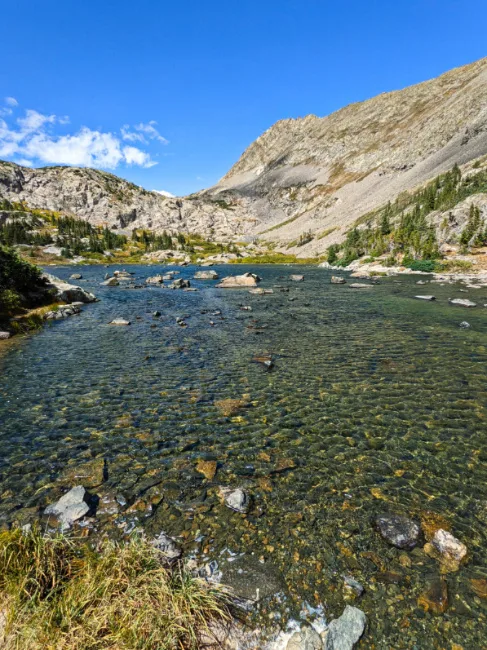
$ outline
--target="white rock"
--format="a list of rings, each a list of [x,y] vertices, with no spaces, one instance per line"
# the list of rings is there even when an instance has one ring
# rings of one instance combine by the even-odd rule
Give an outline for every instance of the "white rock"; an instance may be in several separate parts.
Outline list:
[[[334,620],[329,624],[326,639],[325,650],[351,650],[361,637],[365,629],[366,621],[366,616],[360,609],[347,605],[343,613],[339,618]]]

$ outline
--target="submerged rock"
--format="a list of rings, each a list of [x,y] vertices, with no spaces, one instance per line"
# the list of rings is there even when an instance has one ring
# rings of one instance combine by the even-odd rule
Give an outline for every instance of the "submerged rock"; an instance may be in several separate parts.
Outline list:
[[[464,306],[462,307],[472,308],[478,306],[473,302],[467,299],[449,299],[449,303],[453,305]]]
[[[421,527],[412,520],[404,516],[392,514],[387,514],[377,517],[376,522],[377,527],[383,538],[390,544],[398,548],[405,549],[412,549],[417,543]]]
[[[126,320],[122,318],[116,318],[109,323],[110,325],[121,326],[127,326],[131,324],[130,321]]]
[[[321,650],[323,646],[322,640],[319,634],[310,626],[305,626],[300,630],[295,632],[289,640],[286,646],[286,650]]]
[[[152,544],[156,549],[160,551],[162,555],[169,560],[175,560],[182,556],[182,551],[178,544],[170,537],[163,532],[161,532],[152,542]]]
[[[356,289],[363,289],[368,288],[366,289],[372,288],[372,285],[371,284],[359,283],[353,283],[349,285],[349,288]]]
[[[346,279],[340,276],[331,276],[330,283],[333,284],[344,284],[346,283]]]
[[[80,280],[82,279],[82,275],[79,273],[74,273],[68,278],[71,280]]]
[[[350,576],[344,576],[344,588],[345,596],[350,599],[355,597],[359,598],[364,592],[364,588],[362,584]]]
[[[431,295],[416,295],[415,298],[417,299],[429,301],[433,301],[436,299],[435,296]]]
[[[329,624],[325,642],[325,650],[352,650],[353,646],[357,643],[365,630],[366,622],[366,616],[363,611],[353,606],[347,605],[343,613],[339,618],[334,620]]]
[[[463,329],[467,329],[471,327],[469,323],[466,321],[462,321],[459,325],[459,327]]]
[[[240,488],[235,489],[220,487],[220,493],[224,500],[225,505],[236,512],[243,513],[247,513],[250,507],[250,498],[244,490]]]
[[[222,280],[217,286],[217,288],[229,288],[252,287],[256,287],[261,278],[255,274],[248,272],[238,276],[228,276],[222,279]]]
[[[73,523],[83,517],[89,512],[90,508],[86,500],[86,492],[83,486],[75,486],[55,503],[50,505],[44,510],[44,514],[48,516],[55,516],[58,520],[63,530],[70,528]]]
[[[210,460],[206,461],[202,459],[197,461],[196,470],[205,476],[210,482],[215,477],[217,470],[217,462]]]
[[[435,533],[430,543],[425,544],[424,549],[427,555],[436,559],[440,562],[440,569],[442,573],[448,573],[458,571],[460,567],[467,559],[467,547],[449,532],[440,528]]]
[[[425,611],[438,615],[444,613],[448,607],[448,592],[446,580],[442,578],[435,577],[429,581],[425,589],[418,598],[418,605],[422,607]]]
[[[119,286],[119,280],[115,277],[109,277],[102,282],[101,285],[106,286]]]
[[[299,282],[304,281],[304,275],[291,275],[290,278],[292,281]]]

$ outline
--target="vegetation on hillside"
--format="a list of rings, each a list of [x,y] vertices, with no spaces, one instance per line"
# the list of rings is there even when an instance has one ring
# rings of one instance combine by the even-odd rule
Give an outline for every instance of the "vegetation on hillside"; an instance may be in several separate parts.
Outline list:
[[[0,532],[0,610],[7,612],[5,638],[2,647],[6,650],[103,650],[110,648],[121,650],[185,650],[200,648],[201,633],[208,632],[210,624],[229,619],[226,597],[220,591],[193,577],[180,564],[170,569],[163,564],[161,553],[142,537],[133,537],[122,546],[106,541],[96,552],[79,540],[61,536],[46,536],[35,528],[28,532],[17,530]]]
[[[334,244],[328,248],[328,263],[344,267],[365,254],[373,258],[388,254],[387,263],[391,265],[395,264],[401,255],[402,264],[417,269],[418,263],[430,262],[427,268],[433,268],[435,261],[441,257],[439,250],[435,227],[428,218],[434,211],[448,211],[470,196],[482,192],[487,192],[487,169],[483,169],[463,177],[459,166],[455,165],[450,171],[437,177],[423,188],[413,193],[402,193],[395,201],[374,212],[361,217],[347,234],[345,241],[341,244]],[[487,244],[487,228],[481,217],[479,209],[471,204],[469,221],[459,237],[464,253],[470,246]]]
[[[22,309],[42,304],[46,297],[42,291],[45,285],[44,281],[41,277],[41,271],[35,266],[21,259],[13,249],[0,245],[0,324],[6,324],[15,315],[22,311]]]

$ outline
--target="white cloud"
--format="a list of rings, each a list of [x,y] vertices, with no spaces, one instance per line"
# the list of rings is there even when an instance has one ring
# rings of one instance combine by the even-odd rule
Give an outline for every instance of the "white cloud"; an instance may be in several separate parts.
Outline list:
[[[175,198],[175,195],[167,191],[161,190],[153,190],[153,192],[157,193],[163,196],[170,198]]]
[[[30,160],[23,158],[20,158],[15,160],[15,162],[19,165],[27,167],[33,167],[33,162]]]
[[[18,106],[18,101],[13,97],[6,97],[5,99],[5,103],[7,106],[14,107]]]
[[[142,133],[135,133],[128,130],[130,129],[129,125],[125,125],[121,128],[122,138],[127,141],[147,143],[145,138]]]
[[[140,123],[134,127],[136,131],[144,133],[151,139],[157,140],[163,144],[168,144],[168,140],[162,136],[156,128],[157,122],[153,120],[148,123],[144,124],[145,123]]]
[[[33,165],[34,161],[49,164],[60,164],[86,166],[113,169],[122,163],[148,168],[157,164],[148,152],[134,146],[123,146],[122,141],[116,134],[83,127],[76,133],[64,135],[53,134],[55,125],[65,125],[69,123],[69,117],[65,116],[45,115],[29,108],[23,117],[17,119],[15,125],[9,125],[5,119],[0,118],[0,158],[13,158],[23,165]],[[142,133],[135,133],[137,141],[146,141]],[[126,126],[121,129],[123,139],[130,139],[123,136]],[[150,139],[160,139],[155,136],[149,135]]]

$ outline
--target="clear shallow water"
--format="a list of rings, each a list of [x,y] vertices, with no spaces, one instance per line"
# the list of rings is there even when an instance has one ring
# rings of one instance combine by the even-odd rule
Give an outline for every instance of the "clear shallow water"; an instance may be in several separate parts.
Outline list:
[[[258,267],[263,287],[275,288],[273,295],[255,296],[243,290],[217,290],[211,281],[192,281],[199,292],[168,291],[157,287],[134,290],[98,286],[108,268],[82,267],[82,286],[95,292],[102,302],[86,306],[82,313],[15,344],[0,360],[0,524],[24,523],[67,488],[66,471],[94,458],[106,459],[105,482],[93,491],[113,505],[113,512],[97,517],[97,531],[120,535],[141,522],[151,534],[162,530],[180,537],[188,553],[194,551],[221,564],[228,552],[241,553],[262,573],[279,583],[291,615],[305,600],[314,605],[321,602],[330,618],[343,610],[343,575],[351,575],[365,585],[366,593],[357,603],[368,615],[370,626],[362,648],[450,648],[453,641],[465,648],[485,647],[487,601],[475,597],[468,580],[487,577],[486,539],[487,511],[487,363],[487,289],[459,293],[460,286],[415,285],[416,277],[386,279],[369,290],[352,290],[346,285],[329,285],[330,272],[312,267]],[[388,546],[374,531],[373,517],[388,510],[419,517],[426,510],[444,515],[451,523],[453,533],[468,545],[471,561],[457,573],[447,576],[451,606],[442,617],[422,613],[416,599],[439,567],[419,549],[408,554],[412,566],[401,565],[401,552]],[[227,510],[218,499],[217,485],[246,487],[254,503],[247,518]],[[244,399],[248,405],[226,418],[214,402],[224,399]],[[195,468],[199,459],[219,461],[217,474],[211,482]],[[276,365],[270,373],[251,359],[262,353],[273,353]],[[472,310],[448,305],[447,297],[468,297],[480,306]],[[160,271],[160,267],[129,267],[139,281]],[[257,267],[216,267],[221,276],[253,270]],[[112,327],[107,323],[118,316],[132,320],[130,327]],[[412,295],[433,293],[438,299],[433,303],[413,300]],[[51,272],[67,280],[73,268],[54,268]],[[290,273],[305,273],[302,284],[289,281]],[[176,325],[176,317],[187,315],[187,328]],[[192,278],[195,268],[181,269],[181,277]],[[467,331],[458,327],[464,319],[472,325]],[[239,305],[252,305],[253,312],[241,311]],[[221,309],[223,319],[211,314]]]

